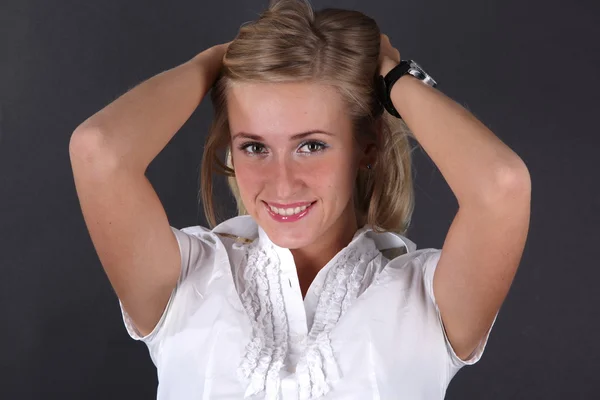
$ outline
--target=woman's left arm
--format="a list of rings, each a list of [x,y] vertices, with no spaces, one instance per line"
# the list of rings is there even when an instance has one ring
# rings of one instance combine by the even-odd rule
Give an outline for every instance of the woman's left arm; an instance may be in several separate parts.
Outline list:
[[[391,93],[392,102],[420,144],[438,167],[457,199],[459,208],[445,239],[434,277],[433,288],[447,335],[457,355],[464,360],[468,358],[489,329],[509,290],[522,256],[529,228],[530,214],[531,184],[529,172],[523,160],[467,110],[441,92],[410,75],[405,75],[394,84]],[[382,75],[391,67],[389,58],[382,69]]]

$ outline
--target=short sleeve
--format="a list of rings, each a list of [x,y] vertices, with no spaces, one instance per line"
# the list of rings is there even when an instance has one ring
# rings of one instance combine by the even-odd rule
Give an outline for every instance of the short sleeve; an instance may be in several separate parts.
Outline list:
[[[179,229],[171,226],[171,229],[177,240],[181,257],[181,264],[180,275],[176,285],[171,294],[167,304],[155,328],[148,334],[144,336],[140,334],[129,315],[124,308],[122,303],[119,298],[119,304],[124,324],[127,332],[132,339],[142,341],[149,344],[159,339],[164,327],[168,322],[171,314],[176,302],[176,298],[182,284],[186,279],[194,270],[210,261],[211,257],[214,253],[215,243],[213,239],[208,235],[204,235],[210,231],[198,226]]]
[[[443,324],[440,311],[433,290],[433,276],[441,255],[441,249],[433,249],[422,255],[423,259],[424,283],[427,294],[434,305],[438,321],[441,327],[443,334],[446,348],[450,357],[452,363],[455,367],[460,368],[466,365],[472,365],[479,361],[482,356],[489,338],[489,336],[499,313],[497,312],[489,329],[485,335],[467,360],[462,360],[455,352],[449,340]]]

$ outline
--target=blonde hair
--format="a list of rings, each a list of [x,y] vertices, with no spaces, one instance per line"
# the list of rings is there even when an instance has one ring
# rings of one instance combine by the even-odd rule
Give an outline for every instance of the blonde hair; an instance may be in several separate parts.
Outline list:
[[[385,112],[375,97],[375,79],[377,75],[381,34],[378,26],[373,19],[357,11],[338,9],[313,10],[308,0],[276,0],[254,21],[244,24],[226,52],[220,74],[211,91],[214,116],[205,145],[201,170],[201,192],[205,214],[211,227],[216,225],[215,211],[213,201],[213,172],[227,176],[230,188],[236,200],[239,216],[247,213],[241,199],[231,161],[229,129],[226,102],[227,89],[235,82],[316,82],[333,86],[341,95],[353,124],[355,138],[360,141],[369,140],[375,142],[376,160],[372,168],[358,171],[353,197],[359,226],[369,224],[379,231],[391,231],[404,234],[409,227],[414,207],[414,194],[411,171],[411,150],[409,138],[414,136],[404,122]]]

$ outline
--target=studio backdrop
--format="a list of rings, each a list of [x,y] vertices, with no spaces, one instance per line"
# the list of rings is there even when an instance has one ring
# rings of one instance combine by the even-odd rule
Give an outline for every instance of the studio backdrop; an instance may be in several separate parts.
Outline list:
[[[2,0],[0,8],[0,399],[155,399],[157,374],[145,344],[131,340],[125,331],[116,296],[102,268],[85,226],[75,189],[68,150],[71,134],[85,119],[140,82],[181,63],[210,46],[232,40],[243,23],[255,19],[269,2],[240,0],[208,1],[37,1]],[[312,0],[314,8],[334,7],[356,9],[374,18],[405,59],[415,59],[438,80],[438,89],[467,108],[525,161],[532,178],[531,226],[521,264],[496,322],[481,361],[460,370],[447,389],[447,399],[597,399],[600,391],[600,350],[598,313],[600,273],[600,131],[598,127],[600,52],[599,6],[592,1],[390,1]],[[172,227],[207,226],[199,199],[199,165],[213,110],[207,97],[145,172],[164,206]],[[459,205],[439,171],[422,148],[413,153],[416,206],[408,237],[422,248],[440,248]],[[215,192],[228,217],[235,215],[235,203],[222,179]]]

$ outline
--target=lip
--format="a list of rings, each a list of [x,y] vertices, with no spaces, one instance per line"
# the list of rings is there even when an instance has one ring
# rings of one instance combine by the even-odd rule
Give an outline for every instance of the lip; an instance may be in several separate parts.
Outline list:
[[[278,205],[275,203],[268,203],[264,202],[265,208],[267,212],[275,221],[280,222],[294,222],[299,220],[305,217],[310,211],[316,202],[316,201],[312,202],[292,203],[286,205]],[[270,204],[274,207],[281,208],[286,208],[299,207],[307,205],[309,206],[303,211],[297,214],[289,216],[284,216],[275,213],[269,208]]]

